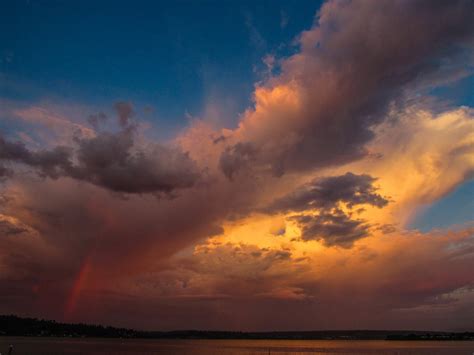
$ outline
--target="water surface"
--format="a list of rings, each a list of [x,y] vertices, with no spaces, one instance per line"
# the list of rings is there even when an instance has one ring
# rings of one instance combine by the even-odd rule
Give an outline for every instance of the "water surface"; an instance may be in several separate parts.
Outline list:
[[[205,355],[266,355],[270,354],[279,355],[330,354],[414,354],[443,354],[450,355],[463,354],[474,355],[474,341],[392,341],[374,340],[370,341],[360,340],[152,340],[128,339],[56,338],[0,337],[0,354],[8,354],[8,348],[10,344],[14,345],[13,355],[27,354],[38,355],[59,355],[80,354],[103,355],[107,354],[128,355],[136,354]]]

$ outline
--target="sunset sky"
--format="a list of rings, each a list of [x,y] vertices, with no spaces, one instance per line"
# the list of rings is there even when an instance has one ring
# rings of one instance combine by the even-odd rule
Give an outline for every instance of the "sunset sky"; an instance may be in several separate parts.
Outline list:
[[[474,2],[470,0],[436,1],[429,0],[229,1],[92,1],[20,0],[3,2],[0,14],[0,314],[13,314],[72,322],[87,322],[146,329],[305,330],[336,329],[474,330]]]

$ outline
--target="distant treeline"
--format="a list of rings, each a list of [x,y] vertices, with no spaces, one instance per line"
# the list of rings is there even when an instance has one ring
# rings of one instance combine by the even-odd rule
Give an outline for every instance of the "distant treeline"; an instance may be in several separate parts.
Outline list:
[[[0,336],[70,337],[131,338],[164,339],[279,339],[310,340],[400,340],[474,340],[474,332],[455,333],[451,332],[416,331],[387,331],[361,330],[339,331],[299,331],[277,332],[241,332],[219,331],[186,330],[178,331],[141,331],[130,329],[97,325],[60,323],[55,321],[30,318],[23,318],[12,315],[0,315]]]

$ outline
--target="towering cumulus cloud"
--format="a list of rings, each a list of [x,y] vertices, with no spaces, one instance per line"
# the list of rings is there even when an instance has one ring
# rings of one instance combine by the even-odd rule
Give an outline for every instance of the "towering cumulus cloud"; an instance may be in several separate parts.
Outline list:
[[[302,33],[299,39],[301,52],[281,62],[281,75],[258,87],[255,93],[255,108],[248,110],[237,128],[229,137],[229,141],[234,143],[221,156],[221,167],[228,177],[247,165],[247,161],[252,159],[261,166],[267,166],[276,174],[281,175],[284,171],[303,170],[315,167],[333,166],[363,157],[366,153],[365,144],[374,137],[372,129],[375,125],[384,121],[390,111],[403,108],[409,99],[462,74],[464,69],[463,64],[471,54],[474,27],[473,22],[473,3],[468,1],[443,2],[419,1],[331,1],[322,6],[313,28]]]
[[[474,177],[474,110],[436,97],[437,89],[450,90],[450,86],[471,75],[474,67],[474,2],[469,0],[439,1],[425,0],[336,0],[323,3],[311,28],[298,35],[296,53],[284,58],[272,57],[272,74],[255,85],[253,105],[243,111],[236,126],[218,130],[205,118],[194,120],[165,142],[152,137],[159,136],[130,101],[119,101],[108,110],[77,119],[72,108],[43,102],[26,106],[11,100],[2,100],[0,149],[0,312],[148,328],[302,329],[347,328],[473,329],[474,309],[474,234],[472,222],[422,232],[410,227],[410,222],[421,209],[434,203]],[[232,120],[224,117],[219,127]]]

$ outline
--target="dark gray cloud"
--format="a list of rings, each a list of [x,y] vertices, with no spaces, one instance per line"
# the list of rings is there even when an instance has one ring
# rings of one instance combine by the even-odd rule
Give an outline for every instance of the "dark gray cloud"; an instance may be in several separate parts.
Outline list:
[[[294,217],[302,229],[302,234],[301,236],[303,240],[322,240],[326,245],[331,246],[351,247],[353,243],[359,239],[368,236],[369,226],[365,221],[358,219],[352,219],[346,214],[339,210],[329,212],[323,212],[319,214],[311,215],[299,215]]]
[[[344,203],[350,208],[362,204],[369,204],[380,208],[385,206],[389,202],[386,198],[377,193],[377,189],[373,184],[377,179],[365,174],[357,175],[350,172],[343,175],[315,179],[310,183],[303,186],[297,189],[293,192],[275,201],[268,206],[265,211],[271,213],[292,211],[296,212],[311,209],[330,209],[335,207],[340,203]]]
[[[71,168],[71,149],[63,146],[59,146],[51,150],[43,150],[35,152],[31,151],[21,142],[8,142],[0,133],[0,161],[6,161],[24,164],[38,169],[39,174],[46,177],[56,178],[58,177]]]
[[[198,170],[189,156],[178,149],[155,144],[149,151],[134,149],[133,132],[126,130],[116,134],[102,133],[91,139],[84,139],[79,141],[76,154],[78,163],[70,169],[70,176],[81,180],[85,180],[100,186],[116,191],[130,193],[164,192],[169,193],[178,188],[190,187],[195,183],[199,176]]]
[[[341,205],[351,210],[356,206],[366,204],[381,208],[388,204],[388,199],[377,193],[377,188],[373,185],[376,179],[366,174],[358,175],[349,172],[344,175],[320,178],[316,179],[285,196],[276,200],[262,210],[267,213],[292,212],[307,212],[303,214],[298,214],[292,217],[300,226],[303,240],[323,240],[326,245],[348,247],[352,246],[353,242],[368,235],[370,226],[365,220],[352,218],[352,213],[345,213],[340,209]]]
[[[128,193],[170,193],[176,189],[190,187],[195,183],[199,176],[197,168],[188,155],[177,148],[168,147],[156,144],[146,149],[137,147],[134,141],[134,131],[128,128],[116,133],[100,133],[96,137],[77,140],[77,148],[57,147],[53,149],[36,152],[30,150],[23,144],[19,142],[10,142],[0,135],[0,161],[19,163],[26,165],[35,169],[41,176],[55,178],[66,176],[89,182],[114,191]]]
[[[151,144],[146,147],[141,147],[135,142],[136,126],[129,122],[133,114],[132,104],[125,102],[119,102],[114,105],[117,112],[119,123],[122,129],[116,133],[100,132],[97,136],[90,138],[76,138],[76,147],[69,147],[59,146],[49,150],[34,151],[29,149],[21,142],[10,142],[0,134],[0,162],[26,165],[34,169],[41,177],[57,178],[63,176],[89,182],[114,191],[126,193],[170,193],[177,189],[191,187],[199,177],[199,172],[193,160],[184,152],[177,148],[156,144]],[[101,113],[89,117],[89,121],[92,125],[96,126],[106,119],[105,114]],[[12,170],[2,164],[0,171],[0,177],[4,178],[12,174]]]

